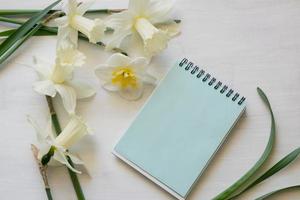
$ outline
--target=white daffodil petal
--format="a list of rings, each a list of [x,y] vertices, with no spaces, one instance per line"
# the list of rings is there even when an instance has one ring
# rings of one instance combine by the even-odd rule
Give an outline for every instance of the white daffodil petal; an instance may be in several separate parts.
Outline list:
[[[109,66],[116,67],[127,66],[129,65],[131,61],[129,57],[124,55],[120,53],[116,53],[112,55],[108,58],[107,63]]]
[[[62,84],[68,79],[71,78],[72,74],[72,66],[62,66],[58,61],[58,59],[56,59],[56,62],[52,69],[51,77],[50,78],[53,83]]]
[[[147,65],[149,62],[149,60],[147,58],[143,57],[137,57],[139,58],[135,58],[129,65],[134,68],[134,69],[140,71],[138,70],[145,71],[147,66]]]
[[[139,57],[146,57],[148,59],[152,58],[151,57],[150,55],[146,53],[144,46],[143,40],[142,39],[137,32],[134,32],[129,39],[128,43],[125,47],[124,45],[124,50],[132,56]]]
[[[173,21],[167,21],[169,22],[158,24],[156,24],[156,27],[161,30],[167,33],[170,37],[174,37],[180,34],[180,24],[177,23]]]
[[[147,19],[143,18],[139,18],[141,19],[138,19],[135,25],[135,27],[137,31],[143,40],[144,46],[146,53],[152,56],[160,52],[165,49],[170,38],[169,37],[166,33],[158,29],[150,23]]]
[[[46,79],[50,76],[51,70],[52,65],[50,63],[46,62],[41,59],[38,59],[38,58],[34,56],[33,59],[34,65],[33,67],[34,69],[37,73],[41,80]]]
[[[130,0],[129,2],[128,11],[129,9],[131,13],[132,12],[137,15],[139,15],[145,12],[148,6],[150,1],[148,0]]]
[[[64,8],[64,12],[68,15],[74,13],[76,13],[78,4],[77,0],[65,0],[67,1],[65,5],[64,6],[65,10]]]
[[[87,0],[83,2],[81,2],[81,3],[77,8],[77,13],[78,15],[82,15],[91,7],[94,2],[94,0]]]
[[[68,19],[66,16],[64,16],[54,19],[54,22],[56,26],[62,26],[66,24]]]
[[[174,1],[172,0],[165,0],[163,1],[157,0],[153,1],[150,1],[150,5],[149,6],[145,12],[145,15],[149,20],[150,21],[155,24],[156,23],[164,22],[168,20],[169,20],[169,16],[174,4]]]
[[[115,92],[120,90],[119,87],[111,83],[106,83],[102,85],[102,88],[110,92]]]
[[[48,80],[43,80],[45,81],[38,81],[33,84],[33,89],[38,93],[43,95],[47,95],[53,97],[56,95],[56,89],[52,81]]]
[[[68,37],[69,39],[75,46],[76,48],[78,45],[78,31],[70,27],[69,28],[69,33]]]
[[[117,31],[114,32],[110,40],[109,41],[106,46],[106,50],[112,50],[114,48],[120,48],[121,45],[124,39],[128,37],[131,33],[131,29],[130,28],[128,29],[124,29]]]
[[[81,174],[81,172],[77,170],[73,167],[71,166],[63,152],[57,151],[54,154],[53,159],[54,159],[61,163],[65,165],[74,172]]]
[[[68,22],[65,22],[67,23],[61,26],[58,26],[57,43],[57,49],[59,49],[61,44],[65,44],[63,43],[68,42],[72,44],[73,44],[74,48],[77,48],[78,44],[78,31],[74,29],[68,25]]]
[[[98,67],[95,69],[95,73],[99,78],[100,79],[103,81],[108,82],[110,82],[112,78],[112,75],[114,68],[110,67]]]
[[[55,87],[57,91],[60,95],[61,96],[64,107],[69,114],[73,114],[75,113],[76,101],[76,93],[74,89],[68,86],[61,84],[56,84]]]
[[[90,42],[93,43],[95,43],[99,42],[102,37],[104,33],[105,28],[104,23],[101,19],[98,19],[92,20],[82,16],[76,15],[72,17],[71,26],[75,29],[79,31],[88,37]]]
[[[147,40],[144,42],[145,46],[145,52],[151,56],[155,55],[159,53],[164,50],[167,46],[170,38],[167,34],[168,33],[161,31],[159,31],[155,33],[152,38]]]
[[[119,95],[123,98],[127,100],[128,100],[132,101],[137,100],[141,98],[143,93],[143,84],[141,83],[140,82],[138,88],[126,88],[119,90]]]
[[[145,74],[142,79],[143,81],[144,82],[148,84],[155,85],[157,80],[155,77],[148,74]]]
[[[77,80],[72,80],[67,83],[67,84],[73,88],[75,90],[77,99],[87,98],[92,96],[95,95],[96,91],[96,89],[94,87],[87,83],[83,81]]]
[[[63,130],[55,139],[55,144],[56,144],[63,147],[63,148],[67,149],[74,145],[75,144],[83,137],[88,134],[88,127],[85,123],[80,117],[76,116],[72,116],[71,120],[69,122]]]
[[[111,28],[116,29],[113,31],[117,32],[121,29],[122,30],[127,30],[132,28],[134,21],[133,23],[134,16],[128,11],[124,11],[120,13],[116,13],[112,15],[107,17],[105,21],[106,26]]]
[[[79,165],[84,165],[84,162],[77,156],[68,152],[65,154],[70,157],[73,163]]]
[[[27,118],[27,120],[32,126],[35,130],[38,142],[40,143],[44,143],[45,141],[45,139],[47,136],[45,132],[36,122],[32,117],[28,115]]]
[[[72,69],[73,71],[74,67],[81,67],[85,62],[86,56],[81,52],[75,48],[74,47],[71,43],[67,42],[63,42],[57,50],[57,56],[59,64],[65,66],[70,66]]]

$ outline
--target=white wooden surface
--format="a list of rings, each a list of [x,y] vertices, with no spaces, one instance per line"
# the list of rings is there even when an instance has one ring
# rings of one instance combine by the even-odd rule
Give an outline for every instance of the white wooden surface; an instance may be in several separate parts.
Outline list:
[[[207,200],[217,194],[238,178],[255,163],[265,147],[270,127],[269,114],[256,92],[257,85],[263,88],[270,98],[276,118],[278,131],[273,155],[268,163],[269,166],[300,145],[300,36],[300,2],[296,0],[248,0],[244,1],[232,0],[178,0],[175,9],[175,17],[182,19],[182,35],[172,41],[165,52],[153,59],[151,72],[160,78],[178,57],[186,56],[201,64],[218,77],[231,83],[232,87],[239,89],[247,97],[248,103],[247,112],[196,186],[189,199],[194,200]],[[37,200],[46,199],[42,182],[30,150],[30,143],[35,142],[35,133],[25,119],[28,114],[38,119],[43,125],[47,118],[47,108],[45,98],[33,92],[31,86],[36,78],[35,72],[26,65],[32,63],[32,55],[54,58],[55,37],[41,37],[32,39],[23,46],[5,66],[0,75],[0,125],[1,129],[0,150],[0,192],[2,200],[25,199]],[[80,148],[84,158],[90,165],[91,177],[81,174],[80,179],[83,189],[88,200],[165,200],[174,198],[117,159],[110,153],[115,143],[130,123],[151,92],[152,88],[147,88],[144,98],[136,102],[127,102],[116,95],[107,93],[100,88],[98,94],[88,101],[78,102],[78,113],[84,116],[95,131],[94,135],[85,139]],[[285,186],[299,184],[300,180],[299,168],[300,159],[276,175],[239,199],[253,199],[260,195]],[[50,169],[49,178],[53,193],[55,199],[74,200],[75,196],[66,169],[61,167]],[[88,55],[87,67],[92,68],[101,63],[110,55],[101,48],[82,42],[79,48]],[[9,0],[0,0],[1,9],[8,8],[38,8],[49,4],[50,0],[33,0],[29,1]],[[99,1],[99,5],[125,8],[127,1]],[[300,192],[288,193],[273,199],[300,199]],[[65,121],[66,114],[58,108],[61,121]]]

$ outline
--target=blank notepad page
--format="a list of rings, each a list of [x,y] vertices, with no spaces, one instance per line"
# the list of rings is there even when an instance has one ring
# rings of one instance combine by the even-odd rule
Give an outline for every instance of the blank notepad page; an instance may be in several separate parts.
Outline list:
[[[115,154],[145,174],[152,177],[157,183],[178,197],[185,198],[197,179],[205,168],[209,161],[233,126],[241,114],[245,107],[245,98],[225,85],[197,66],[185,59],[183,59],[173,67],[162,81],[129,128],[117,144],[114,150]]]

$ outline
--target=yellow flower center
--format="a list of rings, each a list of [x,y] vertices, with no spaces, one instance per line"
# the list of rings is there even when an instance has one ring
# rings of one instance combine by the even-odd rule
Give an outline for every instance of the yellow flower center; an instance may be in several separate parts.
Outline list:
[[[118,85],[121,89],[129,88],[129,87],[133,88],[137,88],[138,87],[138,83],[137,78],[135,75],[134,71],[129,67],[117,67],[112,73],[112,84]]]

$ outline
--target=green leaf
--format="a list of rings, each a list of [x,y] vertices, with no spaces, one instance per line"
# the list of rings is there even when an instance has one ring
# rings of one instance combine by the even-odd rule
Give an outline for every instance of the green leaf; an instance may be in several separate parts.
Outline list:
[[[54,32],[50,32],[46,30],[43,30],[42,26],[41,28],[34,33],[34,36],[47,36],[56,35],[56,33]],[[5,31],[1,32],[0,33],[0,37],[7,37],[11,35],[15,30],[16,32],[16,29],[12,29],[8,30]]]
[[[0,32],[0,37],[8,37],[9,36],[17,30],[15,29],[12,29],[8,30]]]
[[[33,15],[37,13],[43,11],[41,10],[36,10],[24,9],[26,10],[18,9],[7,9],[3,10],[0,10],[0,15],[3,16],[18,16],[16,15],[20,16],[21,14],[21,16],[26,15]],[[50,11],[49,12],[49,13],[54,11],[52,10]]]
[[[13,33],[2,43],[0,45],[0,64],[8,58],[22,43],[28,39],[28,37],[32,36],[36,30],[37,32],[38,28],[42,25],[39,24],[43,18],[54,6],[58,4],[61,0],[58,0],[40,12],[31,17],[30,19],[23,24]]]
[[[12,46],[3,53],[0,57],[0,64],[4,62],[15,50],[19,47],[28,39],[41,27],[38,25],[36,26],[23,37],[15,42]]]
[[[6,17],[4,17],[0,16],[0,21],[9,23],[18,24],[22,24],[26,22],[24,20],[14,19]]]
[[[256,200],[265,200],[271,197],[272,197],[277,194],[288,191],[293,190],[298,190],[300,189],[300,185],[294,185],[296,186],[292,186],[276,190],[266,194],[260,197],[255,199]]]
[[[263,174],[258,178],[255,180],[248,186],[236,195],[230,199],[233,199],[239,196],[246,191],[258,184],[267,179],[281,170],[287,166],[291,163],[296,159],[297,159],[300,154],[300,147],[299,147],[287,155],[278,162]]]
[[[1,10],[0,8],[0,16],[29,16],[37,13],[41,11],[42,10],[28,9],[7,9]],[[122,11],[122,9],[118,10],[100,9],[95,9],[91,10],[88,10],[87,13],[105,13],[103,14],[116,13]],[[49,13],[50,14],[55,12],[59,10],[50,10]]]
[[[276,129],[275,126],[275,121],[272,109],[267,97],[264,93],[260,88],[257,88],[257,91],[263,101],[267,106],[269,110],[271,117],[271,129],[269,138],[268,143],[263,153],[260,158],[251,169],[238,180],[228,188],[224,191],[212,199],[215,200],[225,200],[229,198],[233,195],[244,186],[253,177],[266,161],[270,155],[274,145]]]

